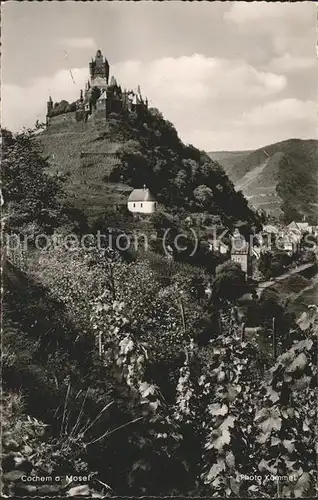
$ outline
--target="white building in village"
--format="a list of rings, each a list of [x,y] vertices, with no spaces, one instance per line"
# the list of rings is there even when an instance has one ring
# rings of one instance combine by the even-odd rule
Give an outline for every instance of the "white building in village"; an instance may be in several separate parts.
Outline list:
[[[212,251],[217,252],[223,255],[225,255],[229,253],[229,246],[224,243],[220,240],[216,239],[216,240],[210,238],[209,240],[208,238],[209,250]]]
[[[149,214],[154,213],[157,209],[157,205],[158,205],[157,201],[155,197],[145,185],[144,185],[143,189],[134,189],[130,194],[128,198],[127,206],[129,211],[133,213],[138,213]]]
[[[308,223],[309,222],[297,222],[293,221],[287,226],[288,230],[289,230],[297,233],[298,231],[301,235],[302,234],[306,232],[310,232],[310,227]]]
[[[252,253],[249,244],[245,239],[243,235],[241,235],[238,229],[235,229],[231,239],[231,260],[241,265],[241,267],[245,274],[246,278],[252,276]]]

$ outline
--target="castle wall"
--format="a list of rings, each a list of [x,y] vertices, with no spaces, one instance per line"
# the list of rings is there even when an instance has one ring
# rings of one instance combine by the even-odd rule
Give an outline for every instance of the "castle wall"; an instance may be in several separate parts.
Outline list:
[[[241,267],[244,272],[246,276],[246,277],[251,275],[252,272],[251,265],[252,267],[251,256],[248,254],[231,253],[231,260],[241,265]]]
[[[76,112],[68,112],[70,113],[65,113],[60,115],[54,116],[48,118],[48,127],[51,128],[65,128],[72,124],[76,122]]]
[[[81,97],[80,102],[76,100],[77,110],[73,112],[65,113],[56,116],[46,117],[47,129],[60,130],[64,130],[75,123],[80,122],[77,126],[86,126],[86,122],[97,122],[106,121],[108,117],[112,113],[120,114],[124,110],[134,111],[138,113],[148,106],[141,102],[133,106],[130,98],[132,94],[127,92],[122,93],[121,88],[118,86],[114,77],[112,77],[111,83],[108,87],[109,69],[109,65],[106,59],[104,59],[99,49],[96,54],[95,60],[89,63],[90,78],[92,87],[96,86],[102,91],[106,91],[106,98],[101,101],[98,100],[91,110],[92,103],[89,99],[91,95],[87,85],[85,92],[85,100],[83,103],[83,91],[81,91]],[[47,108],[49,115],[52,109],[53,105],[51,97],[47,103]]]
[[[100,107],[93,111],[92,115],[95,120],[102,119],[106,119],[106,108],[104,107]]]

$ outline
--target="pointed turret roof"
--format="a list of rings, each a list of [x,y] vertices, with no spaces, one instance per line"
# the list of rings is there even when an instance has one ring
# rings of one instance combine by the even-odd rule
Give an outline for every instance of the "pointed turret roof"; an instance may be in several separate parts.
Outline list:
[[[107,95],[105,89],[98,99],[98,101],[106,100],[107,99]]]
[[[114,76],[112,76],[110,82],[110,86],[116,86],[118,85],[116,80]]]

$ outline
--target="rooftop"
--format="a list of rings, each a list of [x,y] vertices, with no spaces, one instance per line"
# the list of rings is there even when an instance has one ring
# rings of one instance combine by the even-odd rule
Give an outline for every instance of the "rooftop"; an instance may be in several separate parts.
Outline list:
[[[152,201],[156,201],[156,199],[153,194],[152,194],[148,188],[145,188],[141,189],[134,189],[130,194],[128,200],[128,202],[141,202]]]

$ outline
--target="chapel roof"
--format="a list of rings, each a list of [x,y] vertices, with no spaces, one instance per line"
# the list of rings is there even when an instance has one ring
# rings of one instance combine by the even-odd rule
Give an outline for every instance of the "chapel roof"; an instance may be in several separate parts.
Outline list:
[[[152,201],[156,201],[156,199],[153,194],[152,194],[148,188],[145,188],[141,189],[134,189],[130,194],[128,200],[130,202],[141,202]]]

